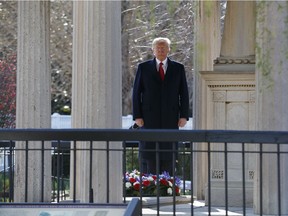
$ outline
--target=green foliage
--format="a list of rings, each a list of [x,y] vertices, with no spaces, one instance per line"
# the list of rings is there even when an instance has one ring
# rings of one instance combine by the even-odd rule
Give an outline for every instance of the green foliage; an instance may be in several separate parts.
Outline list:
[[[10,185],[9,176],[8,176],[9,174],[7,173],[3,174],[5,173],[0,173],[0,193],[8,192],[9,190]]]
[[[59,186],[59,190],[63,191],[66,190],[64,191],[69,191],[70,187],[70,182],[69,178],[59,178],[59,182],[57,178],[53,178],[52,181],[52,189],[53,191],[57,191],[58,189],[58,184]]]
[[[139,155],[138,148],[126,148],[126,170],[127,170],[131,171],[137,169],[135,170],[139,170],[139,166],[138,155]]]
[[[10,186],[9,173],[5,172],[7,173],[2,172],[1,174],[0,172],[0,202],[9,202],[9,196]]]

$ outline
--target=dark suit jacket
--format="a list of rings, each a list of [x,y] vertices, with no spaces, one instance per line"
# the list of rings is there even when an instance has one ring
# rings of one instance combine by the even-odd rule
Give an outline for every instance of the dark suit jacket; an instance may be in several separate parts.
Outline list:
[[[188,121],[189,105],[189,97],[184,66],[177,62],[173,61],[168,58],[168,65],[165,76],[164,81],[162,81],[156,67],[156,60],[155,58],[139,64],[136,75],[133,90],[133,119],[140,118],[144,118],[144,127],[148,129],[178,129],[178,122],[179,118],[186,118]]]

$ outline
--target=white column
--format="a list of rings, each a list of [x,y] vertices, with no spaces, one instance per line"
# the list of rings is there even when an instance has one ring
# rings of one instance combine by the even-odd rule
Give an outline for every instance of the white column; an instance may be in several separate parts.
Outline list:
[[[223,36],[220,43],[220,12],[219,1],[201,1],[196,14],[195,47],[194,100],[193,114],[194,128],[201,129],[254,129],[255,125],[255,119],[253,114],[255,109],[255,104],[253,100],[250,96],[254,94],[254,89],[250,86],[255,86],[254,75],[255,65],[255,54],[254,50],[255,46],[255,2],[251,1],[227,1],[227,6]],[[237,157],[228,157],[228,169],[226,174],[224,168],[223,155],[214,153],[211,156],[211,199],[212,205],[216,206],[223,205],[224,185],[224,176],[228,176],[230,191],[229,189],[230,206],[238,206],[244,203],[238,198],[241,191],[242,182],[240,165],[237,161]],[[195,154],[196,179],[194,182],[197,198],[203,198],[203,189],[208,180],[208,171],[207,156],[204,154]],[[247,186],[247,196],[246,200],[251,205],[253,196],[252,179],[244,179],[249,181],[249,189]],[[194,144],[195,150],[207,150],[207,144]],[[213,151],[222,150],[224,145],[214,145],[210,146]],[[235,145],[229,144],[229,150],[239,150]],[[248,163],[246,170],[248,174],[253,163]],[[205,196],[206,201],[209,197]]]
[[[49,1],[18,1],[18,29],[17,70],[17,91],[16,124],[16,128],[51,128],[51,94],[50,90],[51,80],[50,64],[49,45],[50,5]],[[28,194],[28,202],[38,202],[42,201],[47,202],[51,202],[51,150],[45,151],[44,158],[41,157],[41,151],[29,151],[28,156],[28,166],[25,162],[26,155],[24,151],[16,151],[15,172],[15,202],[25,202],[25,184],[27,184]],[[41,142],[29,142],[29,149],[42,149]],[[16,142],[16,148],[25,149],[26,144],[22,142]],[[42,169],[42,161],[44,164],[44,184],[41,183]],[[28,182],[25,181],[25,170],[28,169]],[[51,143],[45,143],[45,148],[51,149]],[[43,198],[41,192],[43,186],[44,192]]]
[[[77,128],[121,128],[122,105],[121,94],[121,1],[75,1],[73,9],[74,13],[73,53],[72,102],[72,127]],[[121,152],[110,152],[109,163],[109,176],[106,176],[106,161],[107,159],[105,151],[98,151],[93,153],[92,178],[92,187],[94,191],[94,202],[106,202],[108,196],[110,202],[122,202],[122,163]],[[90,159],[89,152],[78,152],[76,159],[76,197],[82,201],[87,202],[89,197],[89,161]],[[111,143],[109,147],[111,149],[115,148],[122,149],[121,143]],[[106,143],[99,143],[94,143],[94,148],[106,148]],[[81,143],[78,147],[84,148],[90,145],[86,143]],[[110,185],[109,195],[106,193],[107,180]],[[73,169],[70,174],[73,178]]]
[[[227,0],[227,5],[225,17],[225,22],[222,40],[220,57],[246,57],[255,55],[255,2],[251,1],[231,1]]]
[[[220,55],[214,62],[214,71],[228,71],[226,72],[236,71],[240,72],[245,71],[255,71],[255,28],[256,20],[255,22],[256,12],[255,1],[232,1],[228,0],[227,4],[223,34],[221,42],[221,48]]]
[[[196,14],[195,19],[194,54],[194,62],[193,105],[193,129],[206,129],[206,121],[205,116],[202,115],[202,110],[206,108],[204,106],[203,95],[205,93],[201,84],[200,71],[213,71],[213,60],[220,55],[220,3],[217,1],[195,1]],[[205,184],[207,181],[207,168],[206,157],[204,154],[200,154],[196,153],[194,159],[195,157],[194,169],[195,171],[194,176],[196,176],[193,180],[194,183],[195,193],[198,199],[204,199],[204,192]],[[195,150],[205,150],[202,144],[195,144],[194,146]]]
[[[288,131],[288,100],[287,96],[288,88],[288,57],[287,53],[288,47],[287,27],[288,6],[288,2],[284,1],[262,1],[257,3],[257,11],[256,64],[257,98],[257,113],[256,118],[258,130],[283,131]],[[264,154],[263,157],[263,214],[268,215],[279,215],[278,208],[278,203],[281,203],[282,210],[281,215],[288,215],[288,158],[287,154],[281,154],[280,159],[280,168],[277,164],[277,159],[275,154]],[[260,202],[259,197],[260,193],[259,166],[259,158],[258,156],[257,175],[255,183],[255,200],[254,204],[256,213],[260,213]],[[278,201],[278,181],[277,183],[278,167],[280,172],[280,181],[281,199]],[[278,147],[271,145],[263,145],[263,151],[271,150],[276,151]],[[288,152],[288,147],[283,145],[280,150]]]

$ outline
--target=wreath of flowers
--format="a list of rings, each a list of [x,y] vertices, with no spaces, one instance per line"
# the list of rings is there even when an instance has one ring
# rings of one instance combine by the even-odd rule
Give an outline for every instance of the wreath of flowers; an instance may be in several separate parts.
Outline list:
[[[126,171],[125,178],[125,182],[126,196],[140,196],[140,193],[142,193],[142,196],[157,196],[157,175],[149,174],[142,174],[141,176],[139,170],[135,170],[130,173]],[[174,178],[170,176],[168,172],[164,172],[158,176],[159,180],[158,179],[158,184],[159,196],[171,196],[175,193],[176,197],[180,195],[180,187],[181,182],[179,178],[175,177],[175,184],[174,182]],[[140,185],[140,175],[142,179]],[[140,190],[140,187],[142,183],[142,190]]]

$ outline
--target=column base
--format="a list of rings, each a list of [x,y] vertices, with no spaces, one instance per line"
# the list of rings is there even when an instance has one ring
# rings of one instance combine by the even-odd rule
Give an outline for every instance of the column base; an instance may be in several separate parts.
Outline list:
[[[228,206],[231,207],[243,207],[243,194],[242,181],[229,181],[228,184]],[[225,185],[224,181],[211,181],[211,206],[225,206]],[[245,201],[246,207],[253,207],[253,183],[254,182],[250,181],[249,182],[245,182]],[[209,200],[208,199],[208,187],[206,184],[205,191],[205,205],[208,205]]]

